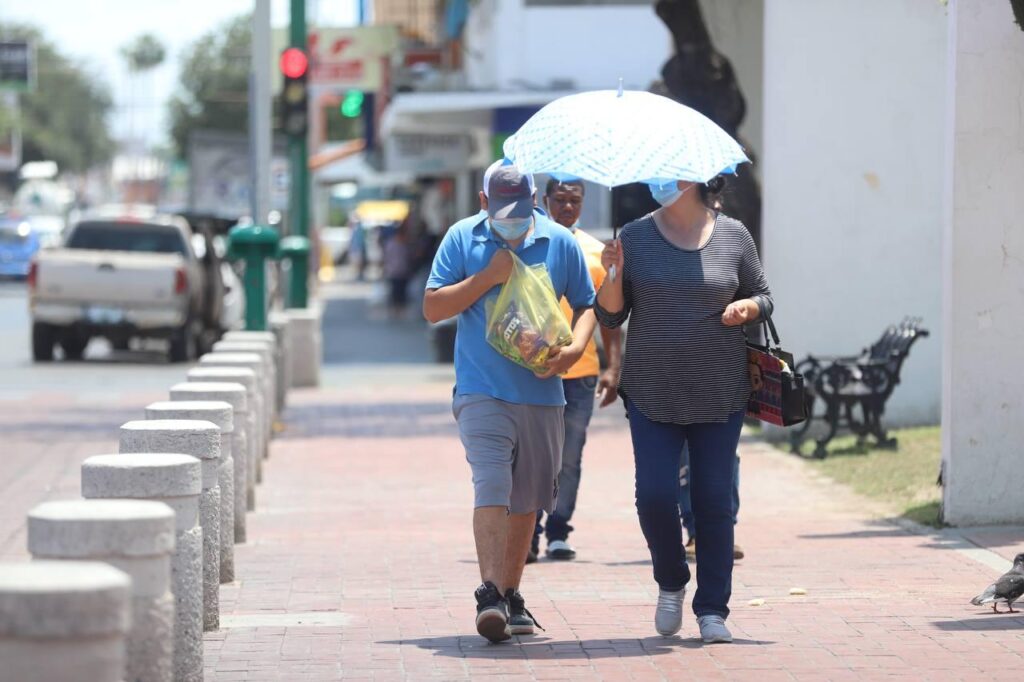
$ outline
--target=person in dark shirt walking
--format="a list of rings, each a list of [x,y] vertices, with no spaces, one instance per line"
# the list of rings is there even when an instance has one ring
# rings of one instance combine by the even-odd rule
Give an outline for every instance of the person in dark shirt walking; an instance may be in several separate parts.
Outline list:
[[[595,309],[601,325],[614,328],[631,319],[619,386],[627,407],[636,466],[636,502],[640,524],[650,550],[659,592],[655,617],[656,630],[665,637],[681,630],[685,588],[691,577],[684,550],[678,504],[680,459],[684,444],[689,445],[692,500],[701,555],[697,568],[698,589],[692,604],[704,642],[732,642],[725,621],[729,614],[734,542],[732,489],[737,447],[750,389],[743,325],[771,314],[774,303],[751,235],[741,223],[720,213],[718,198],[725,181],[720,176],[705,184],[680,181],[651,187],[652,195],[663,207],[623,228],[620,238],[607,244],[601,260],[609,274],[600,290]]]

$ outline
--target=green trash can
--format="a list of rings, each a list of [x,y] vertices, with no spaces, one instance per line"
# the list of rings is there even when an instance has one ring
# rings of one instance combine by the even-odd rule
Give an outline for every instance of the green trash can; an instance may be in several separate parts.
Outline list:
[[[228,240],[227,259],[234,261],[244,261],[245,322],[247,331],[267,331],[268,297],[266,278],[266,262],[277,257],[280,236],[276,230],[268,226],[260,225],[235,226],[229,231]]]
[[[308,289],[309,261],[311,249],[311,242],[306,236],[292,235],[281,239],[278,248],[278,257],[283,261],[288,261],[290,265],[287,308],[302,309],[308,307]]]

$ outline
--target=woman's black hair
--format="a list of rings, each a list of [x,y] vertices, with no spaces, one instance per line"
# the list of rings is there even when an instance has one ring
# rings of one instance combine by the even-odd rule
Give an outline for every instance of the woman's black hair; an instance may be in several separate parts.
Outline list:
[[[718,175],[711,179],[707,182],[699,185],[700,196],[703,203],[709,208],[716,211],[721,209],[722,205],[722,200],[721,195],[725,188],[726,184],[726,178],[722,175]]]

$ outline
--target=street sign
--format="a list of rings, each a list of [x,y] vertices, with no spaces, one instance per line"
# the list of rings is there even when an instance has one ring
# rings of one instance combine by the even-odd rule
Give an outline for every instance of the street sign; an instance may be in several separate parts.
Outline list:
[[[395,132],[384,141],[384,164],[388,171],[418,173],[441,173],[458,171],[466,168],[475,147],[475,141],[471,135],[457,133],[439,134],[404,132]]]
[[[399,52],[400,42],[397,26],[371,26],[336,28],[325,27],[310,29],[308,33],[309,83],[315,86],[328,86],[342,90],[357,90],[365,92],[376,92],[382,88],[385,77],[382,61]],[[286,29],[278,29],[273,36],[275,53],[280,54],[288,45]],[[275,91],[280,92],[284,80],[282,74],[277,73]]]
[[[32,44],[25,40],[2,40],[0,44],[0,91],[28,92],[34,89],[35,81],[34,49]]]
[[[189,174],[189,208],[191,212],[233,219],[249,215],[251,211],[250,194],[250,152],[247,135],[224,131],[198,130],[190,134],[188,152]],[[288,165],[280,145],[276,143],[271,164],[272,172]],[[281,210],[279,204],[272,207]],[[272,191],[279,191],[276,186]]]

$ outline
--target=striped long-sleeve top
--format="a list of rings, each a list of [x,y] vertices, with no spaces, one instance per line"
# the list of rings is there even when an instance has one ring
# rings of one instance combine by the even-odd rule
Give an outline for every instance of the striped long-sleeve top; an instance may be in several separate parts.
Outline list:
[[[772,313],[773,301],[753,239],[742,223],[719,213],[710,239],[698,250],[684,250],[666,241],[650,215],[626,225],[620,233],[624,252],[623,285],[625,307],[614,315],[597,305],[596,312],[601,325],[615,328],[630,320],[619,390],[651,421],[681,424],[721,422],[745,407],[750,391],[744,332],[742,326],[726,327],[720,319],[729,302],[749,298],[757,302],[763,315]]]

